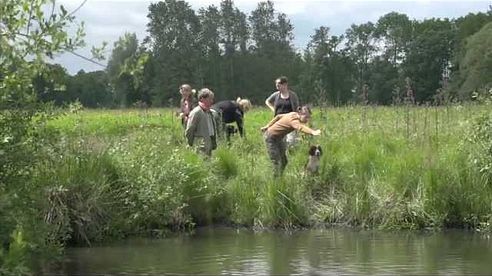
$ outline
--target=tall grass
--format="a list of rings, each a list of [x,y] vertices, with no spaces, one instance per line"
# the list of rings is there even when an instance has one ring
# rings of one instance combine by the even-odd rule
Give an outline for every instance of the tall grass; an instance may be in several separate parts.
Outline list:
[[[486,111],[487,106],[466,105],[443,107],[363,107],[351,106],[315,111],[312,127],[324,129],[321,138],[305,137],[298,145],[289,151],[289,164],[283,177],[274,179],[260,128],[270,120],[272,114],[265,110],[254,110],[246,114],[246,138],[233,137],[230,145],[221,140],[211,160],[205,160],[192,149],[185,146],[182,127],[169,110],[89,111],[64,116],[50,122],[49,127],[60,132],[61,142],[54,151],[71,157],[49,164],[39,164],[39,180],[46,188],[49,197],[56,197],[58,201],[48,201],[47,210],[56,210],[60,217],[60,223],[82,225],[60,232],[82,241],[99,240],[101,236],[124,235],[136,233],[164,233],[162,229],[183,229],[205,224],[222,223],[261,227],[275,227],[286,228],[324,223],[339,223],[364,227],[398,228],[420,229],[430,227],[463,227],[481,229],[489,222],[492,209],[490,179],[486,166],[477,166],[477,160],[486,165],[488,153],[479,146],[483,139],[470,140],[470,136],[477,127],[476,118]],[[324,150],[320,173],[316,175],[306,175],[303,170],[309,144],[320,144]]]

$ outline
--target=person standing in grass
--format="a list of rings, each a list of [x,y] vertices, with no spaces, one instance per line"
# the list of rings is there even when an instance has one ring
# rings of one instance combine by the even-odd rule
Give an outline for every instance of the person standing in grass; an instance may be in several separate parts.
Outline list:
[[[195,107],[195,103],[193,99],[193,91],[190,85],[188,84],[184,84],[180,86],[179,91],[181,95],[180,106],[180,110],[179,117],[181,118],[181,122],[184,128],[185,127],[186,127],[190,112]]]
[[[261,131],[265,133],[265,138],[268,154],[274,166],[274,176],[280,176],[283,172],[288,162],[286,154],[286,143],[284,139],[286,135],[296,130],[316,136],[321,135],[321,130],[314,130],[305,125],[311,119],[311,109],[307,106],[303,106],[298,109],[298,112],[291,112],[289,113],[276,115],[267,125],[261,128]]]
[[[197,145],[199,151],[209,158],[213,150],[217,148],[216,139],[217,130],[211,109],[214,99],[214,93],[207,88],[203,88],[198,93],[198,105],[190,112],[185,131],[185,135],[189,146]]]
[[[284,76],[279,76],[275,81],[275,86],[277,91],[273,93],[265,100],[265,104],[274,112],[274,116],[288,113],[297,111],[300,105],[299,99],[296,93],[290,90],[288,86],[288,79]],[[286,136],[286,140],[287,144],[292,145],[296,142],[296,132],[291,132]]]

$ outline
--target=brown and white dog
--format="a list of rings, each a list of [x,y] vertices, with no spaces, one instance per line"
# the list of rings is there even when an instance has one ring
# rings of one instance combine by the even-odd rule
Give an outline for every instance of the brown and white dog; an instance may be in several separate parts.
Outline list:
[[[320,161],[322,154],[322,149],[320,145],[316,145],[315,147],[314,145],[310,147],[308,160],[305,166],[305,170],[309,173],[315,174],[318,173],[320,165]]]

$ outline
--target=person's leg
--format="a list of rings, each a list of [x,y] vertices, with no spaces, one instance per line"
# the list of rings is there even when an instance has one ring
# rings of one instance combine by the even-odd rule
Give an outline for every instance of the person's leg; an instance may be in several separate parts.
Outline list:
[[[274,139],[270,137],[267,136],[266,140],[265,138],[268,153],[274,167],[274,176],[278,176],[281,174],[282,168],[281,170],[282,165],[280,144],[282,140],[280,139]]]
[[[285,141],[283,140],[279,140],[279,144],[278,146],[279,150],[280,166],[281,173],[283,172],[288,162],[287,156],[286,155],[287,145]]]
[[[211,137],[204,137],[206,138],[201,138],[198,145],[198,149],[200,153],[204,154],[207,158],[211,156],[212,148],[212,141]]]

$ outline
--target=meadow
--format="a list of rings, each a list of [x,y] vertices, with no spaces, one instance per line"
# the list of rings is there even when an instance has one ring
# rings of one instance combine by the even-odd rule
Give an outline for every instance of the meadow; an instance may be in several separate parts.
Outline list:
[[[44,161],[37,165],[34,182],[44,190],[42,209],[53,239],[71,243],[90,243],[110,238],[141,234],[164,236],[168,231],[191,229],[199,225],[221,224],[259,228],[281,228],[314,227],[320,225],[341,225],[357,227],[391,229],[439,229],[457,227],[490,232],[492,192],[490,168],[492,157],[492,120],[489,115],[490,105],[468,105],[434,106],[408,106],[388,107],[356,106],[315,108],[311,127],[323,129],[321,137],[302,136],[302,141],[289,151],[289,164],[282,178],[274,178],[260,129],[273,117],[270,111],[257,107],[245,115],[246,138],[233,137],[231,145],[221,140],[211,160],[205,160],[185,144],[183,131],[174,109],[88,110],[64,113],[46,123],[52,137],[46,144]],[[324,150],[320,173],[316,175],[306,175],[303,170],[310,144],[320,144]]]

